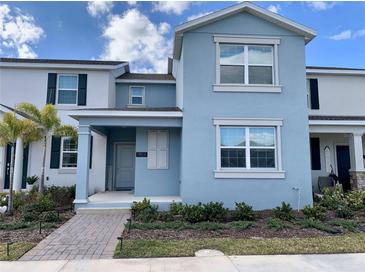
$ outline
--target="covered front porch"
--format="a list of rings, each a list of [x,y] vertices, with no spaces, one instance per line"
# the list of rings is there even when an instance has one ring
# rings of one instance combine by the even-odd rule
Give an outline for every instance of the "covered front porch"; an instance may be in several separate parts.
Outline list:
[[[334,174],[345,191],[356,189],[365,189],[365,164],[364,160],[365,150],[365,116],[363,120],[358,117],[344,117],[332,116],[328,117],[316,116],[311,116],[310,121],[311,164],[312,170],[312,183],[314,192],[320,192],[321,185],[329,175]]]
[[[173,201],[180,201],[180,161],[182,113],[174,108],[161,110],[90,110],[78,111],[70,115],[79,121],[78,161],[75,208],[130,208],[133,202],[142,200],[147,197],[162,210]],[[90,157],[91,149],[93,156],[92,164],[99,166],[99,174],[90,174]],[[104,141],[95,142],[95,136]],[[95,182],[94,177],[99,179]],[[105,178],[101,182],[100,178]]]

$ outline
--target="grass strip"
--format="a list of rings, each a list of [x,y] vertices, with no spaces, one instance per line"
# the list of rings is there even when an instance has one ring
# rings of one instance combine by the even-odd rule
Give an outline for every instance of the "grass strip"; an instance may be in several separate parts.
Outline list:
[[[33,248],[34,244],[25,242],[18,242],[20,243],[15,243],[10,245],[9,252],[9,256],[7,256],[7,250],[6,244],[0,243],[0,261],[7,261],[16,260],[20,258],[23,255],[32,248]]]
[[[286,254],[317,254],[340,253],[352,253],[365,252],[365,234],[354,233],[343,236],[330,236],[307,238],[278,238],[256,239],[242,238],[238,239],[234,238],[221,238],[199,239],[177,240],[124,240],[122,252],[120,252],[120,245],[115,248],[114,258],[131,258],[154,257],[170,257],[193,256],[196,251],[202,249],[216,249],[221,251],[227,255],[263,255]]]

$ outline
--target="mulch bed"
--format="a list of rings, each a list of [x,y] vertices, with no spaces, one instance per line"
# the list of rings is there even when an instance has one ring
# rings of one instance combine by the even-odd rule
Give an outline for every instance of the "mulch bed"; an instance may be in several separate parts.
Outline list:
[[[39,227],[37,224],[34,228],[29,228],[10,230],[0,230],[0,243],[13,242],[21,242],[38,243],[66,222],[76,214],[70,211],[69,211],[60,214],[61,221],[55,224],[54,228],[42,228],[42,232],[43,233],[39,234]],[[18,216],[7,216],[3,222],[4,223],[10,223],[18,221]]]

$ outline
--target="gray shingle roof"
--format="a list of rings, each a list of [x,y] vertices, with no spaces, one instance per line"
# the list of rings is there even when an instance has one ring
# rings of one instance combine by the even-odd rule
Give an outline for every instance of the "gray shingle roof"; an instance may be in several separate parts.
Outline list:
[[[352,70],[365,71],[365,69],[355,68],[350,68],[346,67],[348,68],[342,67],[331,67],[315,66],[306,66],[307,69],[315,69],[332,70]]]
[[[57,59],[39,59],[19,58],[10,58],[0,57],[0,62],[22,63],[29,63],[50,64],[70,64],[91,65],[119,65],[128,62],[122,61],[114,61],[94,60],[77,60]]]
[[[166,74],[148,73],[129,73],[127,72],[118,77],[117,79],[134,80],[175,80],[175,79],[172,74]]]
[[[172,111],[170,112],[178,111],[182,111],[180,108],[176,107],[124,107],[122,108],[88,108],[78,109],[78,111],[101,111]]]
[[[309,120],[365,120],[365,116],[338,116],[320,115],[309,115]]]

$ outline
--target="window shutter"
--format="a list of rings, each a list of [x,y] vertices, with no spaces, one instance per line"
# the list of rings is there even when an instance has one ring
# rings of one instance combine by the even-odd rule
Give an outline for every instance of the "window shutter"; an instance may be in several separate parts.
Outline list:
[[[157,156],[156,163],[157,169],[167,169],[168,167],[168,142],[169,144],[168,132],[166,131],[158,131],[157,134]]]
[[[151,130],[149,131],[148,132],[148,151],[147,168],[150,169],[156,169],[157,167],[156,162],[157,164],[157,131]]]
[[[311,161],[311,166],[312,170],[321,170],[320,151],[320,139],[318,138],[310,138],[310,143]]]
[[[57,74],[55,73],[48,73],[47,93],[47,95],[46,104],[53,104],[53,106],[56,102],[56,97],[57,79]]]
[[[310,79],[310,93],[311,105],[311,109],[319,109],[319,100],[318,83],[318,79]]]
[[[93,148],[93,137],[91,134],[90,141],[90,160],[89,167],[91,170],[92,166],[92,162]]]
[[[51,147],[51,151],[50,168],[53,169],[58,169],[60,165],[60,161],[61,137],[56,136],[52,136]]]
[[[87,74],[79,74],[78,81],[78,105],[80,106],[84,106],[86,105],[87,93]]]

